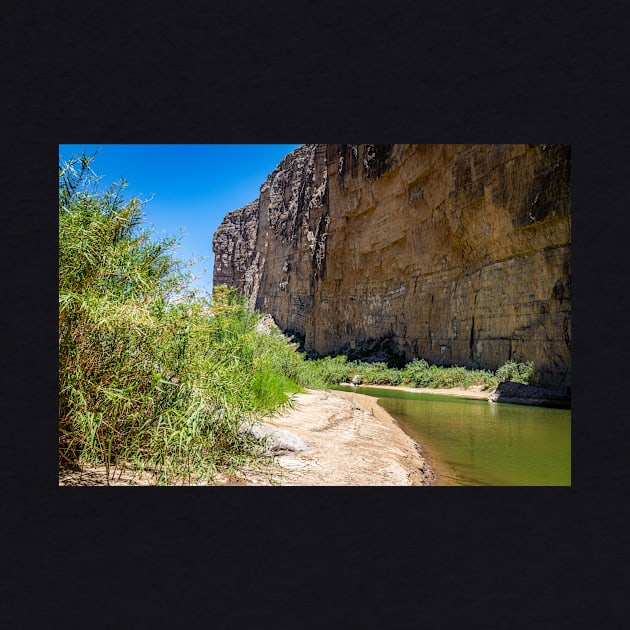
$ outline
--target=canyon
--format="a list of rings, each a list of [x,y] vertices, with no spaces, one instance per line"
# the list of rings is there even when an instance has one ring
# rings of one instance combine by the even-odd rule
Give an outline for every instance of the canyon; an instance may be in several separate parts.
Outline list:
[[[570,391],[571,355],[571,217],[570,146],[548,144],[391,144],[305,144],[286,156],[261,185],[259,199],[228,213],[213,236],[214,285],[227,285],[248,296],[252,308],[272,316],[278,326],[299,341],[309,356],[339,354],[400,365],[416,357],[432,363],[494,370],[508,360],[535,362],[535,384]]]

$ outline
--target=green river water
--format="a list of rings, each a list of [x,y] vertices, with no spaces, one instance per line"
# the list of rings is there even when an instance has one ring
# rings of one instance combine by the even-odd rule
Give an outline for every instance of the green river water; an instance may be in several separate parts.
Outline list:
[[[436,472],[435,485],[478,486],[482,485],[501,486],[507,485],[528,486],[571,486],[571,410],[515,405],[440,395],[411,393],[398,390],[342,386],[334,388],[378,397],[380,405],[396,419],[402,429],[422,446],[423,452]]]

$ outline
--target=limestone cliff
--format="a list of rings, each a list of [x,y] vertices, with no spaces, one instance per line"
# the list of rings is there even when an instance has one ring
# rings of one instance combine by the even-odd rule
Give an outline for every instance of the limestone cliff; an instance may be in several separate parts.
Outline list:
[[[283,160],[262,185],[259,199],[228,214],[214,236],[214,283],[234,286],[250,297],[253,307],[272,315],[280,327],[300,338],[311,354],[383,352],[406,359],[421,356],[430,362],[494,369],[507,360],[536,362],[538,384],[569,387],[571,328],[570,289],[570,149],[565,145],[302,145]]]

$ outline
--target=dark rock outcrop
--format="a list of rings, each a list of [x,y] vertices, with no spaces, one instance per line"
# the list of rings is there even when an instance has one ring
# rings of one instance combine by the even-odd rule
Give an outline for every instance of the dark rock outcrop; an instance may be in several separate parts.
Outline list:
[[[506,403],[537,406],[561,408],[570,408],[571,404],[569,392],[564,388],[560,389],[554,389],[534,386],[508,381],[499,384],[496,390],[489,396],[488,401],[496,403]]]
[[[422,357],[433,363],[495,369],[506,361],[535,361],[537,384],[561,387],[570,386],[571,313],[570,149],[563,145],[310,145],[303,145],[286,157],[263,183],[259,200],[228,214],[214,236],[214,283],[238,287],[259,311],[271,314],[281,329],[294,335],[313,356],[343,352],[356,356]]]

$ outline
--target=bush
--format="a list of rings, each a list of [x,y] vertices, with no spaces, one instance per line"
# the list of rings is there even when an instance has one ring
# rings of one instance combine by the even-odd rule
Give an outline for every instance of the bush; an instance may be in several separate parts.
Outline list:
[[[428,362],[423,359],[415,359],[406,365],[403,371],[403,382],[413,387],[429,387],[432,380],[432,376]]]
[[[159,483],[167,483],[176,478],[210,478],[219,466],[236,466],[248,456],[248,438],[239,431],[241,423],[255,415],[268,413],[290,400],[287,394],[299,390],[289,377],[299,373],[300,358],[284,339],[261,334],[257,329],[259,318],[234,291],[218,287],[211,301],[190,291],[186,265],[172,255],[176,239],[154,240],[152,233],[142,227],[142,204],[139,199],[123,200],[124,181],[103,192],[98,191],[98,179],[91,167],[93,157],[81,156],[59,166],[59,461],[105,464],[107,469],[132,465],[159,473]]]
[[[440,388],[469,387],[475,385],[481,385],[486,389],[497,386],[498,380],[492,372],[481,370],[469,370],[463,367],[446,367],[431,365],[424,359],[415,359],[406,365],[404,369],[389,368],[384,362],[371,363],[356,361],[349,362],[344,355],[333,358],[327,357],[313,361],[304,361],[300,366],[301,370],[310,369],[314,377],[315,382],[319,381],[325,385],[333,385],[353,380],[361,384],[386,385],[399,385],[403,384],[420,388]]]
[[[347,359],[343,354],[335,357],[326,357],[310,361],[307,361],[310,369],[315,376],[315,378],[325,385],[335,385],[340,383],[349,381],[353,372],[353,364],[347,362]]]
[[[303,356],[297,357],[293,354],[294,368],[283,371],[296,382],[308,387],[322,387],[353,381],[366,385],[399,385],[403,384],[419,388],[445,388],[481,386],[485,389],[495,388],[501,380],[516,380],[527,383],[532,381],[534,369],[533,363],[506,363],[494,373],[486,370],[473,370],[458,366],[448,367],[431,365],[424,359],[414,359],[401,370],[388,367],[384,362],[372,363],[357,361],[349,361],[342,355],[333,358],[327,357],[311,361],[305,360]]]
[[[496,371],[496,376],[500,382],[507,381],[520,382],[525,384],[529,384],[533,382],[535,366],[533,362],[517,363],[513,361],[509,361],[500,366]]]
[[[361,383],[365,384],[386,385],[399,385],[402,381],[402,377],[400,371],[394,368],[389,368],[387,364],[383,362],[368,363],[364,362],[356,361],[351,364],[355,373],[353,376],[358,376]]]

